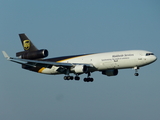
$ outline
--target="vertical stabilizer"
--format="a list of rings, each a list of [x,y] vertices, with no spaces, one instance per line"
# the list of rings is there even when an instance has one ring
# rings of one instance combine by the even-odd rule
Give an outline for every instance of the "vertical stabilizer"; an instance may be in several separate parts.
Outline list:
[[[22,45],[24,49],[24,50],[29,52],[30,51],[37,51],[38,50],[34,45],[25,34],[19,34],[20,40],[21,38]]]

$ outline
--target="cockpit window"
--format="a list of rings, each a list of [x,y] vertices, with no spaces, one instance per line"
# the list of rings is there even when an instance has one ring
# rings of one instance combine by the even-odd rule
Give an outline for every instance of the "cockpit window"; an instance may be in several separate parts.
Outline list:
[[[154,55],[154,53],[146,53],[146,56]]]

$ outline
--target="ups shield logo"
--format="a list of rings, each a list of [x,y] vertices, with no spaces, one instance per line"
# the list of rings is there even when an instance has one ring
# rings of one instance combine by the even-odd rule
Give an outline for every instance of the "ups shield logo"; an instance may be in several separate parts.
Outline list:
[[[24,40],[23,42],[23,46],[25,50],[29,50],[30,46],[30,40]]]

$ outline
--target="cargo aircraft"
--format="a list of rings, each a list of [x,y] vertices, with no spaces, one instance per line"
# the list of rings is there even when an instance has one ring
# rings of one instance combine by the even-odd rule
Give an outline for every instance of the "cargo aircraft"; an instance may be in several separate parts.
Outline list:
[[[4,57],[8,60],[22,65],[22,68],[28,70],[40,73],[53,75],[60,74],[64,74],[64,80],[71,80],[75,79],[76,80],[80,80],[80,79],[79,75],[86,73],[88,77],[84,78],[85,83],[86,82],[93,82],[94,78],[90,77],[92,72],[99,71],[104,75],[111,76],[116,76],[118,73],[118,69],[124,69],[133,68],[135,71],[135,76],[139,76],[138,71],[139,68],[150,64],[157,60],[157,57],[151,52],[143,50],[134,50],[120,51],[114,52],[96,53],[88,54],[74,55],[51,58],[43,59],[48,56],[48,51],[45,49],[40,49],[42,50],[37,49],[35,45],[29,39],[25,34],[19,34],[19,36],[21,40],[24,51],[18,52],[16,53],[16,57],[11,57],[4,51],[2,51]],[[75,78],[74,76],[70,76],[71,73],[75,74]]]

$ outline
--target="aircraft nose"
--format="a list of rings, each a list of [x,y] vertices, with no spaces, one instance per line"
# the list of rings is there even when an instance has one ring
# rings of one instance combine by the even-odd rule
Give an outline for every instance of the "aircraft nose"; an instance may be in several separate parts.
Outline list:
[[[148,58],[147,60],[146,58],[146,63],[149,64],[150,64],[156,61],[157,59],[158,58],[154,55],[150,55]]]
[[[154,61],[158,60],[157,59],[156,55],[155,57],[155,60]]]
[[[158,58],[154,55],[152,58],[152,60],[154,63],[157,59]]]

